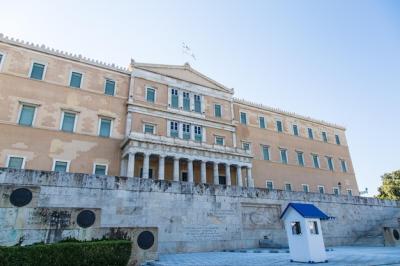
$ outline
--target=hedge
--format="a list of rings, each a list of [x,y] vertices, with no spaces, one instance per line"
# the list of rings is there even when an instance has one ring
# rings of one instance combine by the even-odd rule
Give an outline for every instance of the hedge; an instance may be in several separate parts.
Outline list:
[[[131,252],[131,242],[126,240],[102,240],[104,241],[81,242],[64,242],[52,244],[38,244],[26,246],[0,247],[0,265],[3,266],[64,266],[90,266],[94,265],[99,266],[126,266],[129,260]]]

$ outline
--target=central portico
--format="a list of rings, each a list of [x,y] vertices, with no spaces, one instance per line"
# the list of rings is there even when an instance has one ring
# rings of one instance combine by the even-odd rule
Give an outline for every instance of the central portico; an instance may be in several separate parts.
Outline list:
[[[121,174],[130,177],[155,178],[153,179],[194,182],[254,187],[254,182],[252,176],[252,157],[248,151],[242,149],[209,144],[190,140],[185,140],[142,133],[131,132],[128,139],[125,140],[122,145],[122,153]]]

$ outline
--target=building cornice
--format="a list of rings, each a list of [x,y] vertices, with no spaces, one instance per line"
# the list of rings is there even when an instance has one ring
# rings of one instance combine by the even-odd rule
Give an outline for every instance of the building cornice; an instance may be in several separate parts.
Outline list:
[[[288,116],[299,119],[314,123],[320,124],[321,125],[335,128],[341,130],[345,130],[347,129],[343,126],[332,123],[327,122],[322,120],[314,119],[310,117],[300,115],[293,112],[290,112],[282,110],[278,108],[269,107],[259,103],[256,103],[242,99],[240,99],[233,97],[233,102],[235,103],[244,105],[258,109],[262,109],[262,110],[274,113],[281,115]]]
[[[43,44],[39,45],[32,42],[28,42],[23,40],[17,39],[3,35],[4,34],[0,33],[0,43],[3,43],[16,46],[43,53],[78,62],[101,68],[129,75],[131,73],[127,68],[119,66],[113,63],[108,63],[93,59],[85,57],[80,54],[75,54],[60,50],[49,47]]]

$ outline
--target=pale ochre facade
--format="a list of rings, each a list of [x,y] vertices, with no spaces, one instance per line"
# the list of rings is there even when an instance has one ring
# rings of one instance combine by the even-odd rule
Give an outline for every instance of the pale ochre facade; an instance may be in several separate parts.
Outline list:
[[[10,40],[0,35],[0,167],[8,167],[11,157],[24,158],[21,167],[28,169],[53,170],[57,161],[66,162],[68,172],[94,173],[98,165],[105,166],[104,174],[196,182],[246,186],[267,187],[267,180],[276,189],[287,189],[289,183],[292,190],[304,190],[307,184],[309,192],[318,192],[322,185],[325,193],[334,193],[334,187],[341,194],[351,193],[355,196],[359,193],[343,127],[262,106],[233,98],[233,90],[226,87],[194,70],[187,64],[180,66],[145,64],[133,62],[125,69],[43,47]],[[20,126],[21,107],[26,105],[35,107],[32,126]],[[61,131],[65,113],[75,113],[74,132]],[[32,63],[38,63],[45,66],[42,80],[31,79]],[[102,118],[111,122],[108,138],[99,136]],[[80,88],[70,87],[71,71],[82,74]],[[114,95],[105,95],[106,79],[115,83]],[[287,150],[287,163],[282,163],[281,149]],[[299,165],[297,152],[303,152],[304,166]],[[312,155],[318,155],[319,168],[315,168]],[[327,156],[332,158],[333,170],[329,170]],[[246,113],[246,125],[240,121],[241,113]],[[277,120],[282,122],[282,132],[277,131]],[[313,140],[308,138],[308,128],[313,129]],[[265,120],[265,128],[260,128],[260,116]],[[293,125],[297,125],[299,136],[294,136]],[[220,118],[216,114],[216,104],[222,112]],[[264,147],[268,147],[268,158],[265,158]],[[326,132],[327,142],[322,137],[322,132]],[[336,143],[335,134],[339,138],[340,144]]]

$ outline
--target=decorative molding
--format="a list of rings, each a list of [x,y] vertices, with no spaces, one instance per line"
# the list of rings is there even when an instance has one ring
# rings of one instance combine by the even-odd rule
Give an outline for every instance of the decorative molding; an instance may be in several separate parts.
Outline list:
[[[83,56],[80,54],[75,54],[60,50],[49,47],[43,44],[39,45],[32,42],[29,42],[11,37],[6,36],[0,32],[0,42],[21,47],[35,51],[44,53],[60,57],[71,60],[76,61],[94,66],[104,68],[108,70],[115,71],[125,74],[130,74],[131,72],[125,67],[118,66],[113,63],[108,63]]]
[[[347,129],[343,126],[332,123],[327,122],[322,120],[314,119],[310,117],[300,115],[293,112],[290,112],[282,110],[278,108],[269,107],[259,103],[256,103],[242,99],[237,98],[233,97],[233,101],[234,103],[246,105],[252,107],[261,109],[265,111],[272,112],[280,115],[291,116],[291,117],[299,119],[308,121],[314,123],[320,124],[326,126],[335,128],[341,130],[345,130]]]

